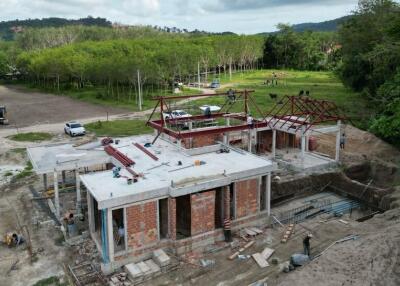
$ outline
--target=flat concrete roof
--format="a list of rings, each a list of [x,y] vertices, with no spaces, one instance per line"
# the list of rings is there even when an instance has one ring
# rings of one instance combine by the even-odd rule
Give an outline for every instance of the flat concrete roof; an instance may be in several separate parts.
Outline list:
[[[111,158],[106,154],[101,146],[100,142],[93,142],[78,147],[74,147],[73,144],[55,144],[32,147],[28,147],[27,150],[28,155],[33,166],[34,171],[38,174],[44,174],[53,172],[54,170],[61,171],[73,170],[79,168],[88,167],[100,164],[103,164],[111,162]]]
[[[144,177],[139,178],[138,182],[128,185],[126,177],[132,178],[131,174],[123,167],[120,173],[121,178],[113,178],[112,170],[81,175],[81,181],[98,202],[99,209],[117,207],[122,205],[150,199],[170,196],[174,197],[228,185],[235,181],[266,174],[277,169],[277,165],[271,161],[241,150],[230,149],[230,153],[217,153],[218,146],[212,147],[197,148],[195,152],[186,151],[163,139],[159,138],[154,145],[146,149],[159,158],[157,162],[133,144],[137,143],[141,145],[152,142],[154,138],[151,134],[120,139],[120,143],[111,145],[133,160],[136,164],[131,168],[137,173],[143,173]],[[196,160],[204,161],[205,165],[193,166]],[[182,161],[182,165],[178,165],[178,161]],[[203,149],[205,153],[200,152]]]

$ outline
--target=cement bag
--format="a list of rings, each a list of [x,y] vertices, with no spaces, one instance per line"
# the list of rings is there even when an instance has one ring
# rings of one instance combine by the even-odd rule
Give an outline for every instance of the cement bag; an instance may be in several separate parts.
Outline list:
[[[291,264],[295,266],[301,266],[309,262],[310,260],[309,256],[302,254],[293,254],[291,257]]]

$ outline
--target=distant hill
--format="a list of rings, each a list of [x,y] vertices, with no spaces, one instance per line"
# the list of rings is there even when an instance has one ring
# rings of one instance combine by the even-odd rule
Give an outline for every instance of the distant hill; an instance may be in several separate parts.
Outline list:
[[[28,27],[31,28],[59,27],[63,26],[72,25],[100,26],[107,27],[111,27],[112,23],[104,18],[96,18],[88,16],[89,17],[73,20],[62,18],[54,18],[32,19],[23,20],[1,21],[0,24],[0,38],[4,40],[13,40],[16,33],[23,31],[23,29]]]
[[[353,16],[345,16],[339,18],[327,21],[315,23],[304,23],[292,25],[292,27],[295,31],[299,32],[308,31],[306,30],[317,31],[335,31],[338,29],[339,25],[346,21],[347,20]]]

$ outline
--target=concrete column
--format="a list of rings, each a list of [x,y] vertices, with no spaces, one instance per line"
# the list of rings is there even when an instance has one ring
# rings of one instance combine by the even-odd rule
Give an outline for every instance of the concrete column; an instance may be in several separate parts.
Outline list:
[[[192,148],[193,144],[193,137],[189,138],[189,148]],[[188,127],[190,131],[193,129],[193,123],[191,120],[188,124]]]
[[[305,127],[303,124],[301,131],[301,156],[302,160],[304,160],[305,154],[306,145],[305,134]]]
[[[124,240],[125,250],[129,249],[128,248],[128,236],[127,227],[128,223],[127,220],[126,207],[123,208],[123,213],[124,229]]]
[[[111,263],[112,262],[114,261],[114,239],[113,230],[112,215],[112,211],[109,207],[109,209],[107,209],[107,226],[108,244],[109,259]]]
[[[340,156],[340,145],[341,129],[341,120],[338,120],[337,122],[338,132],[337,130],[336,140],[336,144],[335,161],[338,162],[339,162]]]
[[[81,214],[81,190],[79,173],[79,169],[77,169],[73,172],[75,172],[76,188],[76,193],[77,199],[76,206],[77,214]]]
[[[224,186],[223,202],[224,200],[224,219],[230,219],[231,214],[230,213],[230,186],[226,186],[225,188]]]
[[[178,147],[182,147],[182,142],[179,138],[179,140],[177,140],[177,145]]]
[[[47,174],[43,174],[43,181],[44,191],[47,191],[48,189],[48,183]]]
[[[252,129],[249,129],[248,132],[248,152],[252,152]]]
[[[267,174],[266,187],[266,206],[267,214],[270,215],[271,213],[271,173],[269,173]]]
[[[54,184],[53,182],[54,188],[54,193],[55,197],[54,201],[56,212],[57,219],[58,218],[60,218],[60,211],[59,196],[58,179],[58,174],[56,170],[54,170]]]
[[[256,154],[258,150],[257,149],[257,132],[258,134],[257,129],[254,129],[254,140],[255,150],[254,150]]]
[[[309,136],[306,136],[306,140],[305,138],[306,142],[306,144],[305,149],[307,153],[309,150]]]
[[[274,128],[272,131],[272,158],[274,159],[276,156],[276,131]]]
[[[223,142],[224,144],[228,144],[228,138],[227,133],[224,133],[223,136]]]
[[[87,191],[87,197],[88,215],[89,229],[90,233],[94,233],[95,231],[94,214],[93,203],[92,196],[91,196],[89,191]]]
[[[230,126],[230,117],[226,117],[226,126]]]
[[[66,171],[62,171],[62,187],[65,188],[66,186]]]

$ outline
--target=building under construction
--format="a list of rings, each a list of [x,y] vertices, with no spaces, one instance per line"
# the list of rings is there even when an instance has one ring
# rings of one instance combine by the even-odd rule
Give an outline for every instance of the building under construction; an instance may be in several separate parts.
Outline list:
[[[103,269],[108,272],[125,264],[149,258],[154,250],[168,248],[179,254],[201,248],[224,239],[223,224],[226,219],[232,221],[232,231],[245,227],[265,224],[269,221],[271,202],[274,192],[271,183],[279,165],[298,170],[312,170],[334,165],[339,161],[340,125],[343,119],[335,105],[330,102],[295,96],[282,99],[271,111],[264,113],[260,110],[251,95],[252,91],[245,90],[211,95],[200,95],[160,97],[156,98],[157,104],[147,124],[155,130],[154,134],[123,138],[109,138],[77,146],[70,144],[43,146],[28,148],[28,153],[35,172],[43,175],[44,189],[48,188],[49,173],[54,183],[54,212],[60,220],[63,207],[59,197],[59,177],[64,184],[66,172],[73,173],[76,184],[76,213],[80,213],[83,206],[87,209],[90,234],[103,258]],[[210,98],[222,98],[223,104],[217,108],[203,105],[198,114],[169,118],[164,115],[174,113],[173,101],[206,96]],[[333,133],[336,147],[332,158],[314,151],[316,143],[313,134]],[[86,196],[81,194],[81,189],[86,192]]]

